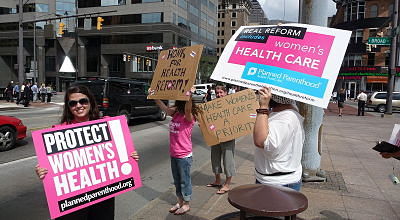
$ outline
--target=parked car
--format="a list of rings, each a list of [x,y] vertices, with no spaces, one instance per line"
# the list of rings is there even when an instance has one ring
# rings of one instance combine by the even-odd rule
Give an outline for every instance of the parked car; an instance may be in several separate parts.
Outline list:
[[[213,83],[207,83],[205,84],[198,84],[194,85],[194,86],[196,90],[200,90],[206,93],[207,91],[207,86],[211,86],[212,89],[214,85]],[[211,98],[214,99],[216,98],[216,94],[214,89],[211,90],[212,95],[211,93]]]
[[[204,102],[204,98],[206,94],[207,93],[201,90],[195,90],[195,91],[192,95],[192,101],[195,103],[202,103]]]
[[[25,138],[26,136],[26,131],[27,129],[20,119],[14,117],[8,116],[1,116],[0,114],[0,151],[4,151],[12,149],[14,147],[17,140],[21,140]]]
[[[387,92],[375,92],[371,94],[369,94],[367,99],[366,106],[368,108],[372,108],[376,111],[382,113],[384,113],[386,110],[386,104]],[[400,108],[400,92],[393,92],[393,98],[392,105],[394,109],[396,108]]]
[[[161,110],[156,104],[154,100],[147,99],[147,91],[149,87],[149,83],[123,78],[114,77],[100,78],[96,77],[94,78],[81,78],[72,84],[75,85],[84,85],[88,87],[94,95],[100,111],[104,116],[110,116],[125,115],[128,119],[142,117],[152,116],[158,120],[165,120],[167,115],[165,111]]]

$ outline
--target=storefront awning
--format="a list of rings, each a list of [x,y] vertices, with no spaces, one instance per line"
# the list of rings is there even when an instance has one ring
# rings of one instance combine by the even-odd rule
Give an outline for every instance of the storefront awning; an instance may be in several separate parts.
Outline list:
[[[387,83],[388,81],[388,77],[382,76],[367,76],[367,83]]]

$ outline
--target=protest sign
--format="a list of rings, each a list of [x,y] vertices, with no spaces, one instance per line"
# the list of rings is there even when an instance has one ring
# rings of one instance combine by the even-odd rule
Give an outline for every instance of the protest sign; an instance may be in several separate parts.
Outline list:
[[[118,116],[87,122],[62,126],[58,126],[54,128],[36,131],[32,132],[33,139],[39,166],[48,169],[48,173],[43,180],[45,191],[51,218],[55,218],[75,211],[110,198],[130,190],[138,188],[142,186],[139,170],[137,163],[134,159],[129,156],[134,150],[134,146],[130,134],[125,116]]]
[[[257,99],[253,90],[247,89],[242,91],[198,105],[201,110],[198,116],[197,116],[202,133],[207,145],[212,146],[222,142],[225,142],[252,133],[256,117],[256,109],[258,105]]]
[[[196,45],[194,46],[186,47],[161,51],[158,61],[156,69],[154,73],[151,85],[151,90],[148,99],[180,100],[188,101],[189,100],[191,88],[194,84],[199,63],[204,45]]]
[[[278,95],[316,106],[326,108],[329,102],[344,55],[351,35],[351,31],[342,30],[316,26],[303,24],[286,24],[282,26],[242,26],[229,41],[224,50],[211,77],[212,79],[249,88],[258,89],[265,86],[272,88],[272,93]]]

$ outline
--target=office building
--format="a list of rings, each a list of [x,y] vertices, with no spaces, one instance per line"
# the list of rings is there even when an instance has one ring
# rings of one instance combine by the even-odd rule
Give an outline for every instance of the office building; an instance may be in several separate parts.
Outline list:
[[[24,6],[24,20],[40,19],[50,17],[80,14],[99,13],[84,17],[63,19],[50,22],[41,22],[36,24],[36,34],[37,81],[54,84],[59,91],[63,90],[78,77],[117,76],[149,81],[155,68],[159,51],[173,48],[201,44],[205,46],[202,63],[207,65],[215,61],[206,58],[216,56],[217,10],[217,0],[203,0],[199,1],[179,0],[59,0],[52,1],[44,0],[32,0]],[[18,33],[17,28],[18,16],[16,7],[4,7],[0,4],[0,74],[7,79],[1,82],[0,87],[6,82],[17,79],[18,72],[15,68],[17,61]],[[24,54],[25,66],[29,67],[33,57],[33,24],[26,24],[24,31]],[[77,72],[59,72],[66,56],[70,58]],[[65,24],[63,35],[55,34],[58,30],[60,21]],[[104,19],[100,30],[96,29],[98,15]],[[130,60],[124,60],[125,55],[129,55]],[[35,78],[28,73],[27,78]],[[206,71],[210,68],[199,68]]]
[[[391,18],[393,11],[394,0],[381,1],[377,0],[358,0],[356,1],[345,0],[337,2],[336,6],[338,10],[335,16],[331,19],[330,26],[331,27],[352,31],[351,37],[344,60],[343,61],[335,88],[337,90],[344,88],[349,91],[348,98],[355,98],[360,90],[373,91],[386,91],[387,87],[389,63],[390,61],[390,44],[388,40],[390,37]],[[395,85],[395,90],[398,90],[399,84],[397,79]]]

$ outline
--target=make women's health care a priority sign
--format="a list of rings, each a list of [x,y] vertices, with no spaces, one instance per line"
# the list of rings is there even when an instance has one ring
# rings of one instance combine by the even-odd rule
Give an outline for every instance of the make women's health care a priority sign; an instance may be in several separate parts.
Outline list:
[[[136,161],[129,155],[134,151],[134,147],[126,119],[124,116],[106,118],[94,121],[55,127],[50,129],[40,130],[32,132],[33,139],[38,160],[39,166],[49,170],[43,181],[51,218],[55,218],[78,210],[142,186],[138,165]]]
[[[316,106],[326,108],[328,104],[351,35],[350,31],[303,24],[287,24],[280,26],[242,26],[229,41],[224,50],[211,77],[212,79],[249,88],[256,89],[266,86],[272,88],[272,93],[278,95]]]

